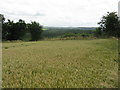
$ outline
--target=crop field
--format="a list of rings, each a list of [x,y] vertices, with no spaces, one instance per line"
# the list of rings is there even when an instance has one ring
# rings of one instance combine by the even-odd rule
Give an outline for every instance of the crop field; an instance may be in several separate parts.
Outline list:
[[[3,65],[2,70],[2,80],[3,78],[2,87],[5,88],[109,88],[113,88],[118,87],[118,58],[117,54],[118,54],[117,48],[118,50],[117,43],[118,41],[114,39],[97,39],[95,40],[63,40],[49,41],[27,42],[4,42],[3,45],[3,57],[2,61]]]

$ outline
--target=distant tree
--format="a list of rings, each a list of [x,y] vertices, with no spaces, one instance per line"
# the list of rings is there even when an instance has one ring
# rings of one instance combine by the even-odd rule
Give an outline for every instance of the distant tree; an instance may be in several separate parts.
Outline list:
[[[99,30],[96,31],[100,31],[100,30],[104,32],[107,36],[113,36],[117,37],[120,33],[119,34],[120,30],[120,26],[117,14],[115,13],[117,12],[113,12],[109,13],[109,11],[105,17],[104,15],[99,23],[98,23],[100,26]]]
[[[84,38],[86,37],[89,37],[89,35],[84,33],[80,35]]]
[[[40,39],[41,37],[42,30],[42,26],[38,23],[34,21],[35,22],[30,22],[32,23],[28,24],[28,30],[30,31],[31,35],[32,41],[36,41]]]

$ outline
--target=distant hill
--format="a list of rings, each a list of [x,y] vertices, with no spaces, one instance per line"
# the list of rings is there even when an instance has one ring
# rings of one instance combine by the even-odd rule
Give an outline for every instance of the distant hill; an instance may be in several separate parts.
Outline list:
[[[98,27],[44,27],[44,30],[94,30]]]
[[[55,37],[62,36],[68,33],[81,34],[89,34],[89,35],[93,34],[95,29],[97,28],[95,27],[44,27],[43,30],[42,37]]]

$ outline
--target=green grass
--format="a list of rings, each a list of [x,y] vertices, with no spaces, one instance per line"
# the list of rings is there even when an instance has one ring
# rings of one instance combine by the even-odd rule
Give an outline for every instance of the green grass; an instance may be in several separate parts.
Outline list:
[[[111,88],[118,87],[118,75],[117,48],[117,40],[111,39],[98,39],[96,40],[65,40],[47,41],[29,42],[25,42],[3,43],[3,74],[2,79],[3,77],[3,82],[2,84],[3,88],[59,88],[57,87],[64,88]]]

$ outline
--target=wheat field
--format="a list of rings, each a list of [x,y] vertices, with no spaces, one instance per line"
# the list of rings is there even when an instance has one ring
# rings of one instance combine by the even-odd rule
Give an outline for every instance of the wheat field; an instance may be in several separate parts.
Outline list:
[[[5,88],[111,88],[118,87],[118,61],[117,57],[118,51],[117,52],[118,47],[117,43],[118,41],[114,39],[98,39],[94,40],[62,40],[48,41],[26,42],[3,42],[2,53],[3,57],[2,61],[3,65],[2,70],[2,81],[3,79],[2,87]]]

